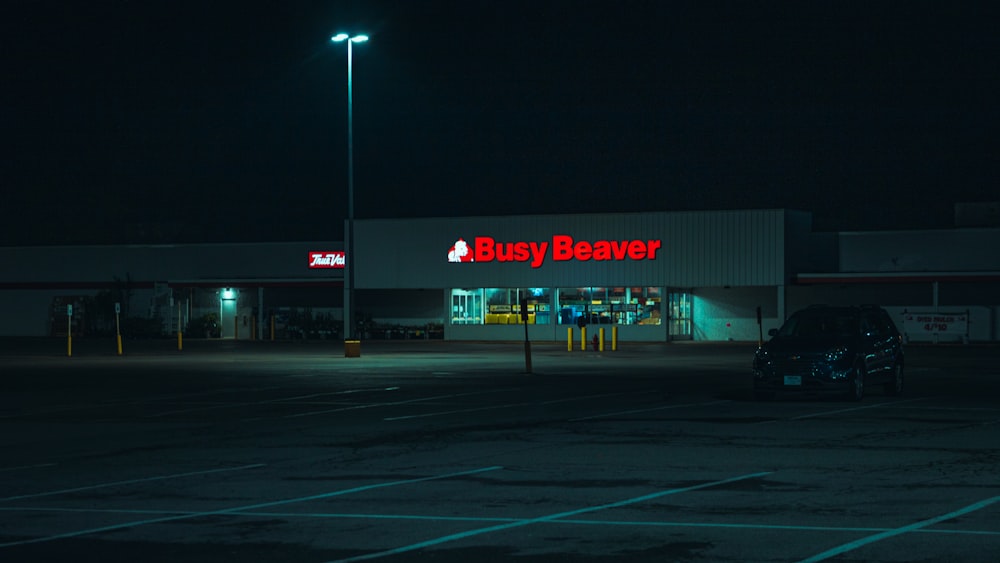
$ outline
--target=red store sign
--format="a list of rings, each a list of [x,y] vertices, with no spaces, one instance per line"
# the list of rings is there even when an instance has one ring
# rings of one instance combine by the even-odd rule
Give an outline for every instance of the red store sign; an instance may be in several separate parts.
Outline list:
[[[655,260],[657,251],[662,248],[662,241],[658,239],[646,240],[613,240],[575,241],[570,235],[554,235],[551,241],[527,241],[499,242],[491,237],[475,237],[471,245],[463,239],[458,239],[448,251],[448,262],[529,262],[532,268],[540,268],[549,256],[554,261],[598,261]]]
[[[329,251],[315,252],[309,252],[309,269],[315,269],[319,268],[326,269],[341,269],[345,268],[346,260],[344,251]]]

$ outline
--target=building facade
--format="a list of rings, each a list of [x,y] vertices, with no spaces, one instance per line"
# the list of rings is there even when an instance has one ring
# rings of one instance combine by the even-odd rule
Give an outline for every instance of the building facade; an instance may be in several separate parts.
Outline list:
[[[877,303],[887,308],[910,340],[948,342],[997,341],[1000,329],[1000,228],[894,232],[813,233],[809,213],[786,210],[717,211],[355,220],[354,267],[358,333],[362,338],[443,338],[451,340],[509,340],[564,341],[579,326],[613,329],[621,342],[688,340],[756,341],[781,324],[789,313],[813,303],[847,304]],[[343,338],[345,254],[340,240],[294,243],[33,247],[1,247],[0,304],[5,312],[0,335],[46,335],[108,332],[117,308],[130,324],[156,335],[184,330],[191,336],[229,338]],[[65,313],[75,303],[74,319]]]

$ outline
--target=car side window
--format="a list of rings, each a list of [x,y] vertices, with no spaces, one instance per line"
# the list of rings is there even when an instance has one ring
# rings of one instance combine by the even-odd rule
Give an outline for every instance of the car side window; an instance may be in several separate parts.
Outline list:
[[[868,312],[862,315],[862,331],[864,335],[875,337],[883,336],[884,332],[878,318]]]

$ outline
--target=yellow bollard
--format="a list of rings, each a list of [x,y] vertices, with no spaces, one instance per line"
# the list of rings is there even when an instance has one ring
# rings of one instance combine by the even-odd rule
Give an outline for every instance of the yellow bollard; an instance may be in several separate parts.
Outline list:
[[[67,346],[67,356],[71,357],[72,355],[72,338],[71,334],[68,335]]]
[[[122,348],[122,342],[120,328],[119,304],[116,302],[116,311],[115,315],[116,319],[116,329],[117,351],[117,355],[121,356],[123,351]]]
[[[178,330],[177,335],[177,347],[178,351],[179,351],[183,350],[182,335],[182,331]]]
[[[612,330],[612,351],[617,351],[618,337],[618,327],[613,325]]]
[[[599,351],[603,352],[605,349],[605,329],[600,327],[599,332]]]
[[[580,328],[581,337],[580,341],[581,347],[581,351],[587,351],[587,345],[586,332],[587,330],[585,326]]]
[[[573,349],[573,330],[571,327],[567,328],[567,351],[572,351]]]

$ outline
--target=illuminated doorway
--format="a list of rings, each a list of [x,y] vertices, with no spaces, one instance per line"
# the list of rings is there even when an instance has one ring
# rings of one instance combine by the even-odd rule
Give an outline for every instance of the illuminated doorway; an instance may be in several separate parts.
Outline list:
[[[689,292],[670,291],[668,294],[667,311],[669,320],[668,327],[668,338],[671,340],[692,340],[692,298]]]
[[[220,320],[221,338],[226,339],[232,339],[236,338],[236,331],[237,301],[238,294],[237,290],[230,288],[226,288],[220,291]]]

